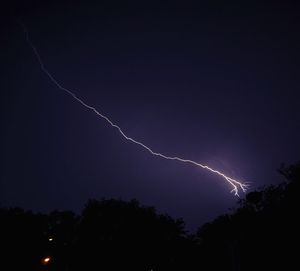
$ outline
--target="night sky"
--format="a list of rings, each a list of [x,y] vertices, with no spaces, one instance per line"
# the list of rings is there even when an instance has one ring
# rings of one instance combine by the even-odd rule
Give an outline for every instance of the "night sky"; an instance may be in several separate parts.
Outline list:
[[[56,209],[70,209],[79,212],[89,198],[120,198],[126,200],[135,198],[145,205],[155,206],[159,212],[184,218],[189,229],[193,229],[236,206],[237,197],[230,193],[231,187],[221,178],[197,167],[154,157],[140,147],[124,140],[117,131],[55,86],[41,70],[37,60],[26,40],[18,19],[24,23],[47,68],[60,83],[113,120],[130,136],[164,154],[194,160],[211,166],[234,178],[251,182],[251,191],[264,185],[275,184],[282,180],[276,171],[282,162],[289,164],[299,160],[300,148],[300,91],[299,66],[300,30],[299,3],[289,1],[251,2],[204,1],[197,5],[182,1],[157,2],[149,1],[126,2],[66,1],[26,1],[26,4],[16,2],[4,8],[1,25],[1,159],[0,204],[4,206],[16,206],[44,212]]]

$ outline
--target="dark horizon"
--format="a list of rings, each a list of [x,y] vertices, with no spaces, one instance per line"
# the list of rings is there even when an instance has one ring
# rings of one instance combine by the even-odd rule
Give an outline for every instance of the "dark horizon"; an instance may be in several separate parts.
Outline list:
[[[109,270],[114,271],[122,269],[139,271],[160,270],[225,270],[231,271],[274,270],[290,270],[297,269],[298,264],[296,247],[299,234],[299,228],[297,224],[299,217],[299,203],[300,163],[280,168],[280,173],[284,179],[283,183],[266,187],[260,190],[248,193],[245,199],[239,201],[238,206],[234,211],[217,217],[212,221],[202,226],[192,235],[186,231],[184,221],[180,219],[174,219],[168,215],[158,215],[154,208],[142,206],[138,201],[106,200],[89,200],[80,216],[68,211],[55,211],[48,214],[36,214],[17,208],[0,208],[1,264],[11,270],[74,270]]]
[[[230,194],[231,188],[219,177],[196,167],[154,157],[135,145],[124,141],[115,129],[81,106],[60,90],[43,74],[20,26],[15,18],[19,18],[27,27],[31,38],[48,69],[60,83],[118,124],[127,134],[159,152],[197,161],[217,169],[234,178],[251,182],[250,192],[264,185],[277,184],[282,180],[277,171],[281,163],[292,164],[299,160],[300,144],[299,40],[297,34],[299,27],[299,4],[289,1],[285,3],[254,1],[242,3],[204,2],[200,5],[183,4],[176,1],[168,4],[144,3],[89,3],[62,1],[43,3],[31,1],[24,4],[15,2],[9,6],[2,25],[3,33],[1,69],[2,78],[1,105],[2,110],[0,206],[16,206],[43,212],[55,209],[80,211],[88,198],[121,198],[125,200],[136,198],[144,205],[157,207],[158,212],[184,218],[191,230],[236,206],[237,198]]]

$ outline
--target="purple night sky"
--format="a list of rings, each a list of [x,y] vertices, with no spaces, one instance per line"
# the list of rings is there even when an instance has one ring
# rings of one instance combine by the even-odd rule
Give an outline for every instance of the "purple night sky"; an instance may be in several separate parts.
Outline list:
[[[282,162],[289,164],[299,160],[300,146],[299,36],[299,3],[273,1],[266,5],[261,1],[242,2],[208,1],[197,6],[171,0],[166,4],[142,1],[127,3],[123,2],[81,3],[77,1],[28,1],[24,5],[17,2],[7,7],[7,12],[1,25],[1,159],[0,204],[4,206],[17,206],[38,211],[49,211],[56,208],[80,211],[89,198],[121,198],[125,200],[135,198],[145,205],[155,206],[159,212],[183,218],[191,230],[236,206],[237,198],[230,194],[231,187],[220,177],[195,166],[154,157],[140,147],[124,140],[116,130],[56,87],[42,71],[16,19],[20,20],[27,26],[31,38],[48,69],[60,83],[119,125],[127,134],[163,154],[191,159],[215,168],[234,178],[252,182],[250,190],[282,180],[276,171]]]

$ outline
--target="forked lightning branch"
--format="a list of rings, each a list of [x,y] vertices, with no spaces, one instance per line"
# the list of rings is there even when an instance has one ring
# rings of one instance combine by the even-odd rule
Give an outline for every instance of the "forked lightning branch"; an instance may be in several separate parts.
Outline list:
[[[164,159],[178,161],[183,163],[187,163],[199,167],[219,176],[224,180],[229,183],[232,188],[231,192],[238,196],[240,191],[246,192],[247,187],[248,189],[248,183],[242,182],[230,177],[219,171],[206,165],[197,162],[192,160],[182,158],[175,156],[168,156],[162,153],[154,151],[148,146],[141,142],[133,138],[128,136],[119,126],[105,115],[101,113],[94,107],[88,104],[83,100],[76,95],[75,92],[68,89],[62,86],[48,70],[45,66],[39,53],[37,49],[34,45],[30,39],[28,31],[24,25],[22,24],[26,37],[26,41],[30,46],[34,53],[40,65],[41,69],[56,86],[63,91],[71,96],[74,100],[78,102],[83,106],[91,111],[106,121],[109,125],[117,130],[121,135],[125,139],[143,148],[151,154],[151,155],[159,157]]]

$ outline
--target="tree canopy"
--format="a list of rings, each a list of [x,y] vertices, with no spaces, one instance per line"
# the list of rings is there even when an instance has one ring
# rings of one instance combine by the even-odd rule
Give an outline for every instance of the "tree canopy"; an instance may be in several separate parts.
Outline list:
[[[190,235],[185,229],[184,221],[180,219],[174,219],[165,214],[158,214],[154,208],[143,206],[136,200],[126,201],[113,199],[89,200],[79,216],[71,211],[54,211],[48,214],[37,214],[18,208],[0,208],[1,267],[5,270],[146,270],[269,270],[277,269],[289,270],[297,265],[296,251],[298,234],[299,202],[300,163],[288,167],[282,166],[278,172],[284,177],[284,181],[278,185],[273,185],[248,193],[244,199],[239,200],[237,208],[225,215],[220,216],[213,221],[200,227],[196,235]]]

